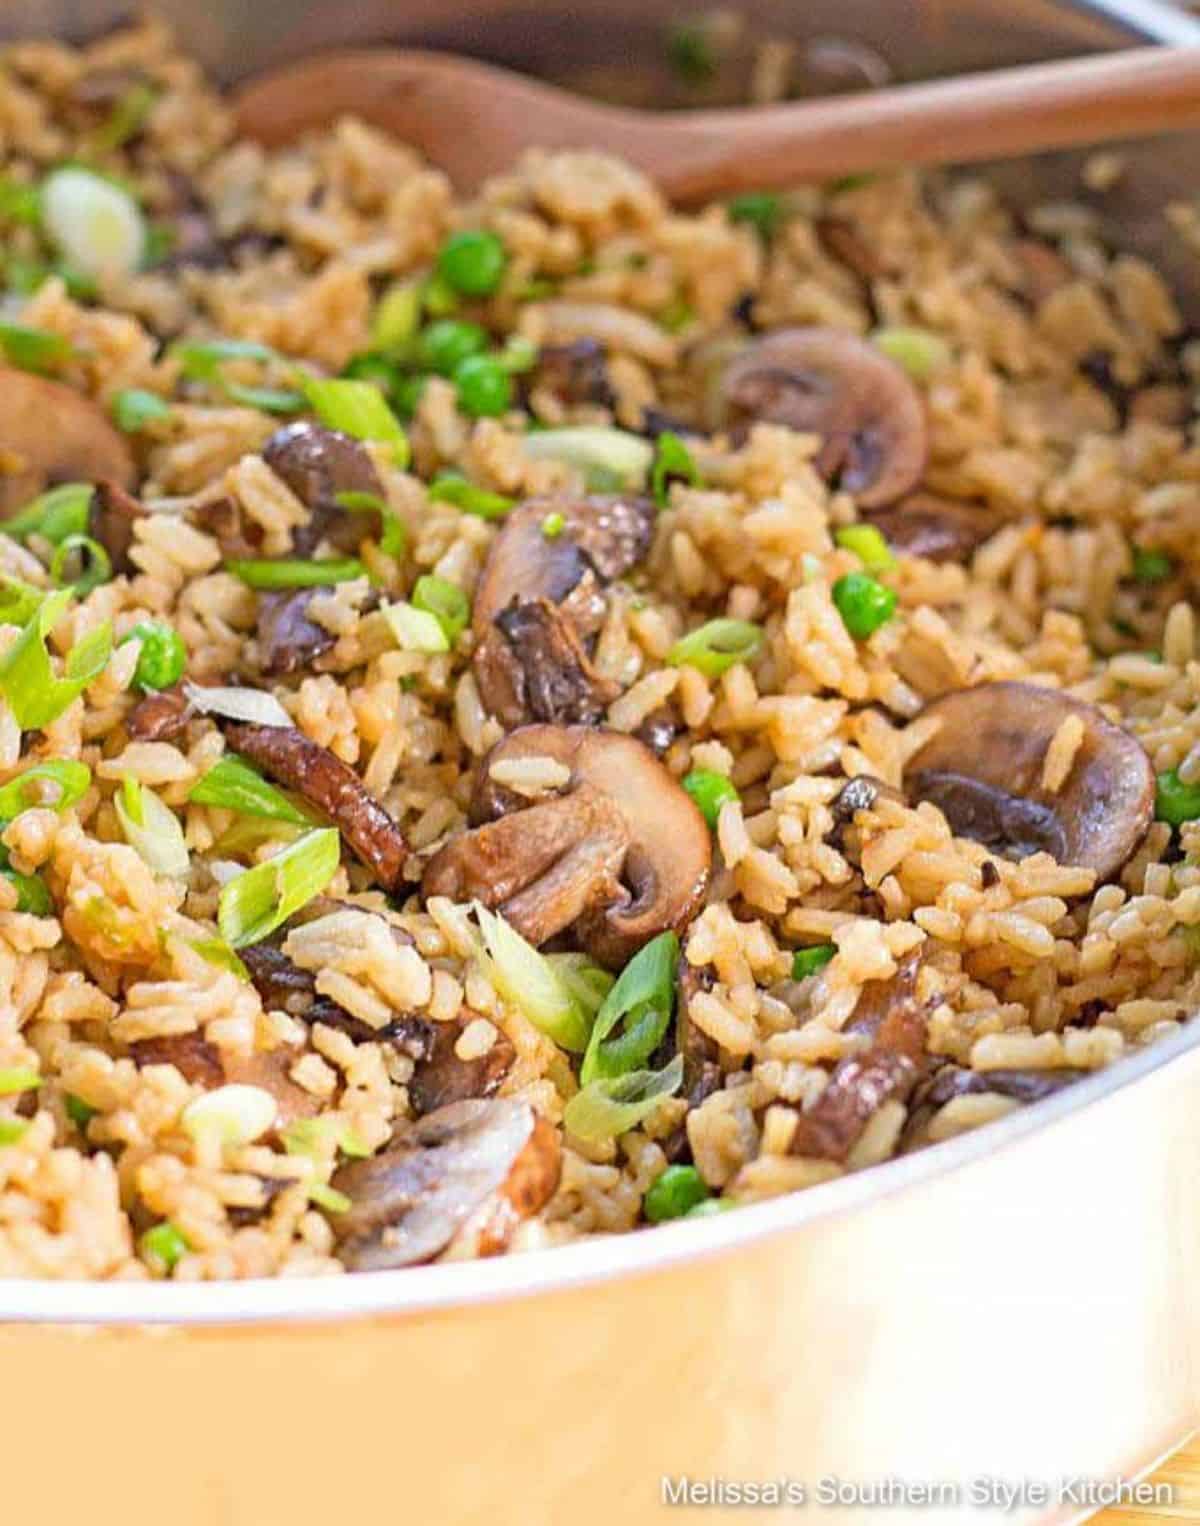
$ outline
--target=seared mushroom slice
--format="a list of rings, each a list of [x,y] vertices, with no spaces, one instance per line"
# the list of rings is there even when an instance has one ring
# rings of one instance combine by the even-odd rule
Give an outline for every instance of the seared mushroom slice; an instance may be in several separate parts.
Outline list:
[[[894,550],[936,562],[967,562],[977,549],[999,529],[1003,520],[986,505],[967,503],[920,491],[909,496],[896,505],[871,514],[869,522],[877,528]]]
[[[490,1097],[499,1089],[512,1067],[516,1056],[514,1047],[506,1035],[498,1031],[489,1049],[480,1055],[464,1060],[456,1052],[458,1042],[468,1024],[478,1016],[468,1008],[464,1008],[453,1021],[430,1024],[432,1031],[430,1050],[417,1066],[408,1087],[409,1100],[415,1113],[420,1117],[456,1102]]]
[[[1086,1076],[1090,1072],[1076,1068],[1063,1068],[1050,1070],[1004,1069],[977,1071],[950,1064],[942,1066],[914,1095],[914,1107],[939,1108],[958,1096],[988,1093],[994,1093],[1028,1104],[1052,1095]]]
[[[363,444],[350,436],[308,420],[298,420],[275,431],[262,448],[263,460],[311,510],[311,522],[293,536],[293,550],[300,555],[310,552],[325,535],[341,550],[353,550],[370,531],[371,519],[359,512],[345,510],[336,499],[344,492],[363,493],[382,498],[385,491]]]
[[[351,1207],[333,1220],[342,1261],[352,1271],[389,1270],[429,1261],[454,1245],[486,1256],[504,1250],[519,1221],[539,1211],[556,1190],[561,1168],[561,1148],[557,1132],[525,1102],[493,1099],[459,1102],[440,1109],[398,1132],[384,1152],[369,1159],[348,1162],[335,1173],[331,1185],[351,1200]]]
[[[600,963],[619,968],[649,939],[668,929],[682,930],[701,908],[711,869],[711,834],[693,801],[646,746],[630,736],[592,728],[525,726],[497,745],[483,764],[472,801],[472,820],[481,824],[446,845],[426,866],[423,885],[425,895],[444,895],[458,901],[477,899],[499,912],[535,946],[574,925],[581,943]],[[570,776],[563,793],[533,804],[495,784],[489,771],[499,763],[546,757],[568,766]]]
[[[1156,776],[1142,744],[1092,706],[1056,690],[1019,682],[995,682],[949,693],[929,704],[921,715],[942,720],[940,731],[909,760],[903,779],[908,796],[938,805],[956,834],[976,840],[1000,855],[1017,859],[1045,850],[1061,863],[1093,869],[1101,881],[1115,875],[1134,852],[1153,819]],[[1056,792],[1044,787],[1043,772],[1047,751],[1060,726],[1075,717],[1081,725],[1081,739],[1067,778]]]
[[[287,676],[308,669],[316,658],[330,650],[337,643],[334,634],[308,618],[307,612],[312,599],[320,590],[313,588],[260,594],[256,632],[260,672],[267,677]]]
[[[11,516],[47,487],[59,482],[109,480],[124,488],[132,487],[136,468],[128,444],[97,404],[71,387],[21,370],[0,367],[0,518]]]
[[[531,380],[531,387],[547,389],[566,405],[593,405],[611,407],[616,399],[607,373],[605,349],[596,339],[585,337],[567,343],[543,346],[540,350]]]
[[[927,457],[927,429],[922,399],[903,369],[871,345],[853,334],[829,328],[782,329],[756,340],[732,358],[721,380],[714,423],[742,431],[752,422],[767,421],[821,436],[822,444],[814,465],[820,474],[854,495],[865,510],[884,506],[914,488],[922,475]]]
[[[294,727],[247,724],[227,724],[224,731],[231,746],[287,788],[292,788],[331,819],[360,860],[372,870],[379,884],[389,892],[400,889],[408,848],[400,828],[380,803],[367,790],[353,770],[327,748],[320,746]]]
[[[485,706],[509,728],[528,720],[567,721],[596,718],[616,695],[616,688],[594,672],[587,648],[602,627],[607,607],[605,585],[626,573],[647,555],[654,530],[655,506],[642,498],[591,496],[578,499],[533,499],[511,513],[491,549],[474,600],[475,674]],[[552,671],[561,665],[571,671],[564,691]],[[546,534],[545,525],[552,515],[556,533]]]
[[[108,552],[116,572],[127,573],[136,570],[128,555],[133,542],[133,527],[136,521],[144,517],[148,512],[143,504],[116,481],[105,477],[96,483],[89,511],[89,532]]]
[[[871,1042],[866,1051],[839,1061],[813,1106],[799,1115],[790,1150],[793,1155],[844,1162],[872,1115],[888,1100],[907,1100],[927,1065],[927,1013],[915,994],[920,961],[911,955],[888,980],[866,981],[846,1030],[870,1036]]]
[[[148,692],[136,703],[126,719],[126,726],[130,736],[139,741],[176,741],[182,736],[195,712],[183,689],[181,682],[166,689]]]
[[[322,1102],[293,1081],[288,1072],[294,1057],[284,1048],[242,1056],[224,1054],[197,1031],[183,1034],[135,1041],[129,1049],[139,1068],[154,1065],[172,1065],[191,1083],[209,1089],[232,1083],[255,1086],[270,1093],[278,1104],[277,1127],[285,1127],[298,1119],[314,1116],[321,1111]]]

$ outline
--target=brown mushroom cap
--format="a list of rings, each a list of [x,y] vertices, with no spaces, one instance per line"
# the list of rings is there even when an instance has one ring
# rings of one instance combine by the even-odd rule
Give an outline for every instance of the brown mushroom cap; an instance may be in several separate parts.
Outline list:
[[[540,725],[522,728],[496,746],[484,762],[472,801],[472,819],[482,824],[447,844],[427,865],[423,882],[425,895],[444,895],[458,901],[477,899],[499,912],[535,946],[575,924],[581,944],[602,963],[619,968],[649,939],[668,929],[682,930],[701,908],[711,869],[711,834],[694,802],[644,744],[624,734],[589,728]],[[532,805],[495,784],[489,771],[496,763],[550,757],[571,769],[565,792]]]
[[[399,1133],[386,1150],[373,1158],[349,1162],[334,1174],[332,1185],[351,1199],[351,1208],[334,1219],[341,1259],[353,1271],[391,1270],[428,1261],[446,1249],[456,1237],[471,1236],[476,1254],[493,1254],[503,1249],[518,1221],[539,1211],[556,1189],[561,1165],[561,1148],[557,1132],[524,1102],[496,1099],[459,1102],[435,1111]]]
[[[910,759],[903,778],[908,795],[937,804],[954,831],[1009,857],[1019,858],[1037,851],[1048,851],[1061,863],[1092,868],[1101,880],[1115,875],[1139,845],[1153,817],[1156,777],[1142,744],[1092,706],[1059,691],[1019,682],[996,682],[950,693],[929,704],[922,714],[942,719],[940,731]],[[1056,792],[1047,791],[1041,782],[1046,752],[1061,723],[1073,715],[1083,723],[1083,736],[1065,784]]]
[[[261,453],[264,461],[312,512],[312,521],[293,536],[293,552],[302,555],[311,551],[323,535],[328,535],[339,549],[353,550],[371,530],[372,517],[342,508],[336,500],[344,492],[362,493],[382,498],[385,492],[368,453],[361,442],[344,433],[301,418],[276,430],[265,443]]]
[[[127,488],[135,481],[135,466],[127,441],[113,426],[98,405],[70,386],[12,368],[0,368],[0,518],[13,514],[49,485],[70,481],[94,482],[103,478]]]
[[[823,443],[814,464],[821,475],[856,496],[862,508],[876,508],[891,502],[917,486],[927,458],[927,429],[922,399],[903,369],[867,342],[850,333],[826,328],[791,328],[760,337],[734,357],[723,374],[717,405],[717,424],[736,428],[760,420],[819,435]]]
[[[526,501],[509,516],[491,548],[473,601],[473,628],[477,643],[474,665],[481,696],[487,708],[510,728],[527,720],[586,721],[596,719],[617,692],[591,668],[585,644],[597,635],[606,615],[605,585],[626,573],[647,555],[653,534],[656,508],[646,498],[598,496],[575,498],[542,498]],[[558,533],[548,537],[542,528],[549,515],[561,515],[564,524]],[[572,680],[565,684],[550,671],[561,668]]]
[[[1002,518],[986,505],[963,502],[919,491],[888,508],[873,513],[868,521],[882,533],[892,550],[938,562],[964,562],[1001,527]]]

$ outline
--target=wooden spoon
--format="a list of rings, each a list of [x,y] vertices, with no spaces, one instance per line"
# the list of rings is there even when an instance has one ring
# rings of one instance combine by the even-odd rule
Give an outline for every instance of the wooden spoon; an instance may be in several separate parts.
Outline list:
[[[1200,127],[1200,48],[1148,47],[877,91],[766,107],[659,114],[601,104],[515,73],[457,55],[387,48],[345,50],[314,57],[249,81],[234,99],[243,133],[275,146],[344,114],[353,114],[416,146],[465,190],[509,166],[528,147],[599,149],[622,156],[649,175],[673,200],[692,201],[896,166],[970,162]]]

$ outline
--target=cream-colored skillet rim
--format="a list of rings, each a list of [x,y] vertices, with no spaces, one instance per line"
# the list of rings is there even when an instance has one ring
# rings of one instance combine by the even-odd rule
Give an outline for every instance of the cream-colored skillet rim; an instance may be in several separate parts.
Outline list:
[[[850,1176],[718,1217],[665,1225],[650,1231],[594,1238],[552,1251],[383,1273],[194,1284],[0,1280],[0,1322],[117,1325],[159,1324],[211,1325],[319,1322],[413,1313],[537,1295],[619,1277],[665,1270],[684,1260],[713,1255],[852,1211],[968,1165],[988,1153],[1006,1148],[1143,1079],[1200,1045],[1200,1019],[1195,1019],[1179,1034],[1124,1059],[1051,1097],[965,1135]],[[1074,8],[1101,15],[1149,41],[1178,45],[1200,45],[1200,22],[1161,0],[1068,0]]]
[[[1200,1045],[1200,1017],[1176,1035],[1152,1045],[1038,1103],[1026,1106],[970,1133],[849,1176],[722,1215],[625,1234],[598,1237],[557,1249],[485,1260],[334,1277],[284,1278],[205,1283],[0,1280],[0,1321],[116,1325],[163,1324],[214,1325],[341,1321],[350,1318],[408,1314],[543,1294],[614,1278],[664,1270],[681,1261],[714,1255],[852,1211],[870,1211],[871,1203],[952,1171],[965,1169],[980,1157],[1008,1147],[1145,1078]]]

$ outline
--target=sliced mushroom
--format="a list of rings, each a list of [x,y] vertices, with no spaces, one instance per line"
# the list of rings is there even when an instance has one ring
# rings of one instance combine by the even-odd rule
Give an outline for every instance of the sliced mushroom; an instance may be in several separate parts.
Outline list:
[[[562,1164],[558,1133],[525,1102],[493,1099],[459,1102],[440,1109],[400,1131],[381,1155],[348,1163],[336,1172],[331,1185],[351,1199],[351,1207],[333,1220],[342,1261],[352,1271],[388,1270],[428,1261],[455,1245],[484,1256],[503,1251],[519,1221],[539,1211],[556,1189]]]
[[[927,457],[927,429],[922,399],[902,368],[870,344],[852,334],[829,328],[795,328],[776,331],[752,342],[730,361],[719,387],[715,424],[741,431],[754,421],[767,421],[820,436],[822,444],[814,465],[823,477],[856,496],[863,509],[881,508],[914,488],[922,475]]]
[[[589,728],[536,725],[523,728],[498,744],[483,764],[472,801],[472,820],[481,824],[446,845],[427,865],[423,883],[425,895],[445,895],[457,901],[477,899],[499,912],[536,946],[574,924],[581,944],[602,963],[619,968],[649,939],[668,929],[683,930],[702,906],[711,868],[711,834],[693,801],[646,746],[630,736]],[[563,793],[534,804],[494,784],[489,771],[498,763],[546,757],[567,765],[571,774]]]
[[[127,442],[96,403],[69,386],[20,370],[0,367],[0,518],[12,515],[47,487],[62,482],[108,479],[122,487],[131,487],[135,478],[135,465]]]
[[[261,556],[262,528],[244,517],[238,505],[227,495],[192,505],[188,516],[194,525],[217,540],[224,558],[256,558]]]
[[[907,1101],[929,1061],[926,1048],[927,1014],[916,994],[919,960],[910,956],[890,979],[865,982],[847,1030],[868,1036],[871,1044],[861,1053],[839,1061],[826,1086],[809,1109],[799,1115],[790,1150],[793,1155],[844,1162],[872,1115],[888,1100]]]
[[[143,504],[116,481],[105,478],[96,483],[89,511],[89,532],[108,552],[115,571],[127,573],[135,569],[129,558],[129,553],[133,540],[133,527],[136,521],[146,516],[148,511]]]
[[[584,337],[565,344],[543,346],[539,353],[532,380],[533,386],[546,389],[567,405],[593,405],[611,407],[616,399],[608,377],[604,347],[593,338]]]
[[[994,1093],[1025,1103],[1036,1102],[1061,1090],[1086,1076],[1090,1072],[1076,1068],[1063,1068],[1051,1070],[1013,1069],[977,1071],[954,1065],[944,1065],[914,1094],[914,1107],[939,1108],[958,1096],[988,1093]]]
[[[307,420],[298,420],[275,431],[262,447],[262,459],[312,511],[309,524],[293,536],[293,551],[302,555],[311,551],[322,537],[327,537],[341,550],[353,550],[371,530],[371,516],[345,510],[336,500],[344,492],[363,493],[382,498],[385,492],[365,447],[351,436]]]
[[[877,250],[871,247],[854,222],[844,217],[829,215],[816,219],[815,232],[828,254],[850,269],[865,286],[888,273],[888,268]]]
[[[1071,268],[1053,246],[1034,238],[1022,238],[1013,243],[1012,252],[1021,273],[1023,292],[1035,307],[1039,307],[1059,290],[1071,282],[1073,275]]]
[[[148,692],[136,703],[126,719],[126,726],[131,737],[140,741],[176,741],[182,736],[195,712],[183,689],[182,684],[177,684],[163,690]]]
[[[492,547],[475,595],[472,624],[476,639],[475,673],[483,703],[509,728],[528,720],[579,721],[596,719],[619,691],[592,668],[587,647],[602,627],[607,607],[605,585],[626,573],[648,554],[656,513],[648,499],[594,496],[578,499],[533,499],[512,512]],[[563,522],[554,534],[544,533],[550,515]]]
[[[266,1008],[285,1011],[312,1026],[321,1024],[344,1032],[356,1042],[388,1042],[415,1061],[427,1059],[432,1052],[434,1040],[434,1024],[404,1012],[378,1029],[357,1018],[335,1001],[317,993],[315,974],[299,967],[274,943],[261,943],[242,949],[240,955]]]
[[[918,491],[894,506],[872,513],[869,522],[877,528],[894,550],[936,562],[967,562],[978,548],[1000,528],[1003,519],[986,505],[968,503]]]
[[[908,795],[937,804],[956,833],[979,842],[1000,855],[1018,859],[1039,851],[1049,852],[1058,862],[1093,869],[1101,880],[1114,876],[1136,849],[1153,819],[1156,776],[1140,742],[1092,706],[1061,692],[1026,683],[995,682],[949,693],[929,704],[921,715],[942,720],[938,733],[910,759],[903,778]],[[1055,792],[1041,782],[1047,750],[1062,723],[1075,716],[1082,725],[1082,737],[1065,783]]]
[[[140,1068],[153,1065],[172,1065],[192,1084],[209,1089],[232,1083],[256,1086],[270,1093],[278,1105],[277,1124],[282,1128],[299,1119],[314,1116],[321,1111],[322,1102],[292,1080],[288,1072],[294,1057],[281,1048],[245,1056],[224,1053],[197,1032],[140,1040],[130,1045],[130,1052]]]
[[[231,746],[287,788],[292,788],[331,819],[360,860],[371,869],[380,885],[387,891],[399,890],[408,849],[401,829],[380,803],[367,790],[353,770],[327,748],[320,746],[294,727],[239,724],[227,724],[224,731]]]
[[[691,1018],[690,1005],[696,994],[711,988],[715,978],[711,969],[694,967],[682,956],[678,963],[677,982],[678,1001],[676,1044],[684,1064],[682,1092],[690,1112],[721,1087],[723,1078],[718,1045]],[[692,1153],[685,1119],[660,1143],[671,1164],[690,1160]]]
[[[498,1031],[489,1049],[481,1055],[464,1060],[456,1052],[459,1039],[467,1026],[478,1015],[465,1007],[455,1020],[430,1025],[433,1031],[430,1050],[417,1066],[408,1087],[409,1099],[414,1112],[419,1116],[432,1113],[445,1106],[473,1098],[489,1098],[498,1090],[512,1068],[516,1055],[514,1047],[506,1035]]]
[[[318,589],[307,588],[262,594],[258,603],[257,639],[260,671],[266,677],[287,676],[310,668],[315,659],[331,649],[337,642],[333,633],[308,618],[307,610]]]

